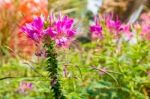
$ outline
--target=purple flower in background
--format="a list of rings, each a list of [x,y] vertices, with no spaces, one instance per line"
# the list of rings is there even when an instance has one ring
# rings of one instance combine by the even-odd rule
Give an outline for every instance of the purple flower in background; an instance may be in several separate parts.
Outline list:
[[[111,15],[106,16],[105,23],[106,21],[106,26],[108,27],[110,31],[114,32],[115,36],[118,36],[120,31],[121,23],[121,22],[118,18],[118,16],[114,21],[113,18],[113,14],[109,14]]]
[[[133,33],[129,30],[131,30],[130,27],[131,29],[130,24],[122,24],[120,28],[120,32],[121,31],[126,35],[124,36],[128,39],[126,40],[131,40],[132,36],[133,38]]]
[[[107,27],[111,30],[113,29],[117,31],[121,30],[120,29],[121,23],[119,20],[113,21],[115,20],[108,19],[106,22]]]
[[[64,47],[68,46],[69,42],[73,39],[71,38],[74,37],[76,33],[76,30],[73,28],[74,20],[68,17],[69,16],[63,16],[65,17],[61,16],[60,14],[56,20],[56,16],[55,19],[53,15],[50,15],[50,22],[53,22],[45,31],[46,34],[48,35],[56,42],[57,46]]]
[[[27,35],[28,37],[37,42],[40,42],[38,41],[42,38],[43,34],[44,20],[44,18],[42,17],[36,17],[32,22],[27,24],[21,28],[21,31]]]
[[[97,37],[101,39],[103,38],[102,32],[102,28],[99,23],[99,21],[97,17],[95,17],[95,25],[90,26],[90,31],[92,32],[92,36],[93,38],[97,38]]]
[[[19,90],[18,88],[19,93],[24,93],[33,89],[33,84],[32,83],[23,81],[23,82],[20,83]]]
[[[150,25],[148,24],[142,24],[142,30],[141,35],[148,40],[150,40]]]

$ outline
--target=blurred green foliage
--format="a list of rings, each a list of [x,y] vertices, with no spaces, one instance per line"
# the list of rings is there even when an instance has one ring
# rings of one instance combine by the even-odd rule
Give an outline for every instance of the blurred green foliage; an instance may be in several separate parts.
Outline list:
[[[78,48],[72,48],[69,50],[59,51],[58,49],[59,55],[59,66],[60,70],[59,72],[60,82],[62,86],[62,90],[65,95],[68,99],[126,99],[141,99],[148,99],[149,95],[149,88],[150,79],[147,73],[150,68],[149,64],[149,60],[150,54],[148,49],[149,45],[147,41],[143,41],[136,44],[128,46],[127,42],[123,42],[123,47],[120,54],[115,53],[116,49],[113,43],[109,44],[109,42],[105,42],[103,48],[100,47],[101,43],[93,42],[81,45],[79,43]],[[1,86],[0,87],[0,97],[3,99],[47,99],[52,98],[49,91],[49,82],[47,78],[48,74],[45,72],[46,68],[44,64],[46,62],[36,63],[32,64],[33,68],[22,60],[11,59],[8,63],[2,66],[0,70],[0,78],[7,77],[16,77],[18,78],[13,78],[1,79],[0,82]],[[33,90],[26,95],[22,95],[16,92],[20,81],[28,81],[33,82],[34,86]],[[103,67],[107,68],[107,72],[102,75],[101,76],[100,71],[91,67],[95,65],[95,68],[100,69]]]

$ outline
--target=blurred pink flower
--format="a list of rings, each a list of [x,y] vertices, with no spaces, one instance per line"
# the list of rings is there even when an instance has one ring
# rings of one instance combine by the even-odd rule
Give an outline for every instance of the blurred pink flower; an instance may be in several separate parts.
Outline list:
[[[95,24],[90,26],[90,30],[92,34],[92,38],[98,38],[102,39],[103,38],[102,29],[101,25],[99,24],[100,20],[96,17],[95,18]]]
[[[147,38],[145,39],[150,40],[150,25],[143,24],[142,27],[142,32],[141,33],[142,37]]]
[[[146,24],[150,24],[150,20],[149,22],[150,18],[150,12],[147,12],[143,13],[140,17],[140,18],[142,22],[142,23]]]
[[[32,83],[23,81],[23,82],[20,83],[19,90],[18,88],[19,93],[24,93],[33,89],[33,84]]]
[[[109,30],[115,34],[115,36],[118,36],[120,31],[121,26],[121,22],[117,16],[115,20],[113,20],[113,14],[108,14],[110,15],[107,15],[105,19],[106,25]]]
[[[131,40],[131,39],[133,36],[133,34],[131,30],[130,24],[122,24],[120,28],[120,32],[121,30],[125,35],[126,38],[127,36],[127,40]]]

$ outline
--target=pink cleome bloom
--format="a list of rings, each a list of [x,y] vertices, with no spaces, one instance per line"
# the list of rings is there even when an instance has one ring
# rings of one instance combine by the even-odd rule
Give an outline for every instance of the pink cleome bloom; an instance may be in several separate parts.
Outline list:
[[[93,39],[94,38],[98,38],[102,39],[103,37],[102,31],[102,27],[99,23],[99,21],[97,17],[95,17],[95,24],[90,26],[90,30],[92,34]]]
[[[120,31],[124,33],[126,38],[128,39],[126,40],[131,40],[131,39],[133,36],[133,34],[131,30],[130,24],[122,24],[120,27]]]
[[[142,37],[147,38],[145,39],[150,40],[150,25],[146,24],[148,25],[144,24],[142,26],[142,32],[141,33]]]
[[[146,12],[142,13],[140,17],[140,21],[142,21],[142,23],[146,24],[150,24],[150,20],[149,22],[150,18],[150,12]]]
[[[46,35],[50,36],[51,39],[55,41],[56,45],[60,47],[67,47],[72,40],[74,39],[71,39],[75,36],[76,32],[76,31],[73,26],[74,22],[75,21],[67,16],[63,16],[59,15],[57,18],[51,14],[48,22],[44,20],[44,18],[43,17],[39,17],[35,18],[32,22],[27,24],[21,28],[22,32],[26,33],[28,37],[37,42],[38,42]],[[49,24],[45,30],[44,23],[48,23]]]
[[[121,22],[118,18],[118,16],[114,21],[113,16],[113,14],[109,14],[111,15],[106,16],[105,20],[107,28],[115,34],[115,36],[118,36],[120,31],[121,26]]]
[[[40,42],[38,41],[42,38],[43,34],[44,22],[44,18],[42,17],[38,17],[34,18],[34,19],[31,23],[25,24],[26,25],[22,27],[21,30],[21,31],[27,35],[28,37],[37,42]]]
[[[57,18],[51,14],[50,17],[50,25],[45,31],[45,33],[51,37],[52,39],[53,40],[54,40],[57,46],[62,47],[67,47],[72,39],[75,35],[76,34],[76,30],[73,28],[74,20],[70,18],[67,16],[63,16],[59,15]]]
[[[21,81],[18,91],[21,93],[23,93],[33,89],[33,84],[32,83],[23,81],[22,83]]]

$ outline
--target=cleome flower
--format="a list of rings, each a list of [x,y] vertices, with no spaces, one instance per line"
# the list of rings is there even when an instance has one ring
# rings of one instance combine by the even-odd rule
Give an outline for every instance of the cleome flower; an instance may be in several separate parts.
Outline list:
[[[30,23],[25,24],[21,29],[21,31],[27,35],[28,37],[37,42],[40,42],[38,41],[42,38],[43,34],[44,22],[44,18],[42,17],[35,17],[37,18],[33,18],[35,19]]]
[[[106,16],[105,20],[107,28],[110,29],[108,30],[113,32],[115,36],[118,36],[120,31],[121,26],[121,22],[117,17],[114,21],[113,16],[113,14],[109,14],[111,15]]]
[[[95,24],[90,26],[90,30],[92,34],[92,38],[98,38],[102,39],[103,38],[102,31],[102,27],[99,23],[99,21],[97,17],[95,17]]]
[[[76,33],[76,30],[73,28],[74,20],[70,18],[67,16],[63,16],[59,15],[57,18],[52,15],[50,15],[50,25],[45,31],[46,34],[50,36],[52,40],[54,40],[57,46],[62,47],[67,47],[69,44],[71,40],[72,42],[72,37],[74,37]]]
[[[51,14],[49,18],[49,21],[44,20],[44,18],[42,17],[36,17],[32,22],[25,25],[21,28],[22,32],[26,33],[27,36],[33,40],[37,42],[39,42],[43,37],[47,35],[48,36],[55,42],[56,46],[63,47],[67,47],[73,39],[72,39],[75,35],[76,34],[76,30],[73,25],[74,25],[74,21],[73,19],[68,17],[69,16],[62,16],[61,14],[57,17],[52,14]],[[49,25],[45,27],[44,27],[44,23],[46,23]]]
[[[23,81],[24,82],[21,82],[19,87],[18,90],[19,93],[24,93],[33,89],[33,84],[32,83]]]

